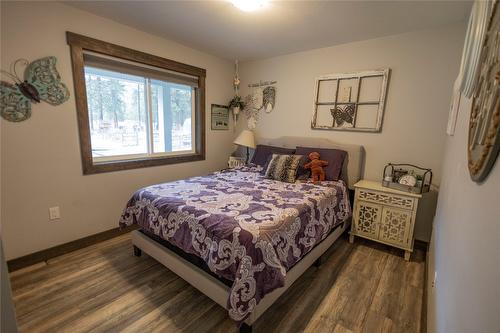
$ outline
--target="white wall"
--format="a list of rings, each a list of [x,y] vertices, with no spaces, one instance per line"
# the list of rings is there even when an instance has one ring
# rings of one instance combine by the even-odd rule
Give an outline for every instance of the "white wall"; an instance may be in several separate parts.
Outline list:
[[[271,138],[286,135],[324,137],[338,142],[359,144],[365,146],[366,156],[364,179],[380,180],[384,165],[390,162],[415,164],[433,169],[435,185],[440,183],[447,120],[452,87],[458,70],[466,23],[439,29],[420,31],[307,51],[256,61],[241,63],[242,94],[250,92],[246,85],[259,81],[276,80],[277,95],[276,108],[269,114],[262,112],[256,130],[257,137]],[[344,132],[337,131],[312,130],[310,125],[313,108],[315,77],[326,74],[352,72],[390,67],[391,74],[382,129],[381,133]],[[436,197],[435,193],[430,193],[419,209],[415,238],[429,242]],[[247,124],[241,116],[237,127],[242,128]]]
[[[498,160],[486,181],[480,185],[470,180],[467,164],[467,148],[468,127],[471,102],[462,97],[455,135],[447,138],[442,173],[441,189],[436,214],[429,258],[428,281],[431,282],[437,272],[436,289],[428,288],[428,332],[449,332],[462,333],[474,332],[491,333],[500,332],[500,164]]]
[[[451,90],[459,64],[465,29],[465,24],[440,29],[415,32],[301,52],[262,60],[242,63],[240,67],[243,94],[249,92],[246,84],[265,80],[277,80],[277,100],[275,109],[269,114],[262,113],[256,131],[257,137],[275,137],[286,135],[325,137],[338,142],[361,144],[366,148],[366,163],[365,178],[379,180],[384,166],[388,162],[414,163],[434,169],[435,183],[439,184],[441,176],[441,164]],[[323,74],[341,73],[375,69],[389,67],[392,71],[388,91],[384,121],[381,133],[363,133],[317,130],[312,130],[310,125],[313,108],[315,78]]]
[[[223,167],[232,148],[233,131],[210,131],[210,103],[225,104],[232,96],[233,63],[210,55],[59,3],[52,2],[34,3],[2,1],[1,7],[1,67],[5,69],[17,58],[26,58],[31,60],[50,55],[56,56],[58,60],[58,69],[71,94],[70,100],[56,108],[43,103],[33,106],[33,115],[29,120],[16,124],[1,120],[2,188],[2,229],[6,258],[10,259],[106,230],[117,227],[119,216],[127,200],[136,189],[147,185],[206,173]],[[82,172],[69,48],[66,43],[65,34],[67,30],[207,69],[206,108],[207,152],[205,161],[83,176]],[[56,222],[48,222],[48,208],[52,206],[61,206],[62,219]]]

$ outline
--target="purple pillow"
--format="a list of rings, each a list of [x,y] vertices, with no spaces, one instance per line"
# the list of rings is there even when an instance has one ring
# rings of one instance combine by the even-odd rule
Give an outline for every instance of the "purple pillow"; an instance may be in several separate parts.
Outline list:
[[[320,159],[328,161],[329,165],[324,168],[326,180],[338,180],[340,176],[342,169],[343,163],[348,152],[342,150],[336,149],[321,148],[301,147],[297,147],[295,153],[295,154],[299,155],[303,155],[307,157],[310,153],[315,151],[320,154]],[[302,168],[304,167],[302,166],[310,160],[307,158],[305,163],[301,165],[298,171],[298,178],[306,172],[310,172],[310,170]]]
[[[288,155],[292,155],[295,153],[295,149],[294,149],[264,145],[257,145],[256,149],[252,158],[251,163],[253,163],[264,167],[268,161],[269,161],[273,154]]]

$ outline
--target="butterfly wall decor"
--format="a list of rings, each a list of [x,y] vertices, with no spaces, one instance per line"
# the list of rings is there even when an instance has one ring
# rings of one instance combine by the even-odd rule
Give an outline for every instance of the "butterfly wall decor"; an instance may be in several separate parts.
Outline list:
[[[347,127],[351,126],[352,127],[354,123],[355,112],[356,112],[355,108],[355,104],[348,104],[343,107],[339,106],[338,106],[334,109],[330,109],[331,114],[333,118],[333,127]]]
[[[28,119],[31,115],[31,104],[43,101],[55,106],[64,103],[69,97],[69,91],[65,84],[62,83],[60,76],[56,68],[56,57],[50,56],[30,62],[25,59],[19,59],[14,62],[10,72],[0,70],[14,82],[0,81],[0,115],[5,119],[12,122],[19,122]],[[24,80],[20,79],[16,71],[16,67],[20,65],[26,66],[24,73]]]

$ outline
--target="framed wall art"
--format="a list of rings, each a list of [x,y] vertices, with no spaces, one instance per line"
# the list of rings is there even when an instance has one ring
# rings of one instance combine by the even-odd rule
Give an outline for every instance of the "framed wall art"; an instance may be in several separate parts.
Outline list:
[[[497,3],[492,13],[482,46],[480,57],[479,75],[478,80],[475,85],[469,123],[468,148],[468,166],[470,174],[472,180],[479,183],[484,182],[494,165],[500,150],[500,56],[499,52],[500,40],[500,10]]]
[[[211,129],[214,130],[228,130],[229,128],[229,110],[228,106],[215,104],[211,104]]]
[[[468,98],[472,98],[474,92],[477,88],[481,62],[480,56],[484,41],[486,37],[486,33],[495,2],[493,1],[474,1],[469,20],[462,56],[460,71],[460,90],[463,95]]]
[[[316,79],[314,103],[314,109],[310,128],[319,129],[353,131],[376,132],[381,131],[384,110],[390,71],[389,68],[384,69],[344,74],[334,74],[321,76]]]

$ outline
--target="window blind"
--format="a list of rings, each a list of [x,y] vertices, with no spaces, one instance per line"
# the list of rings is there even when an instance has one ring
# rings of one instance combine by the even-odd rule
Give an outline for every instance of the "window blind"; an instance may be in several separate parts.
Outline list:
[[[131,62],[126,60],[98,55],[91,53],[84,52],[83,56],[84,58],[84,65],[94,68],[102,69],[110,71],[142,77],[144,77],[190,86],[194,88],[198,88],[198,78],[196,77],[162,69]]]

